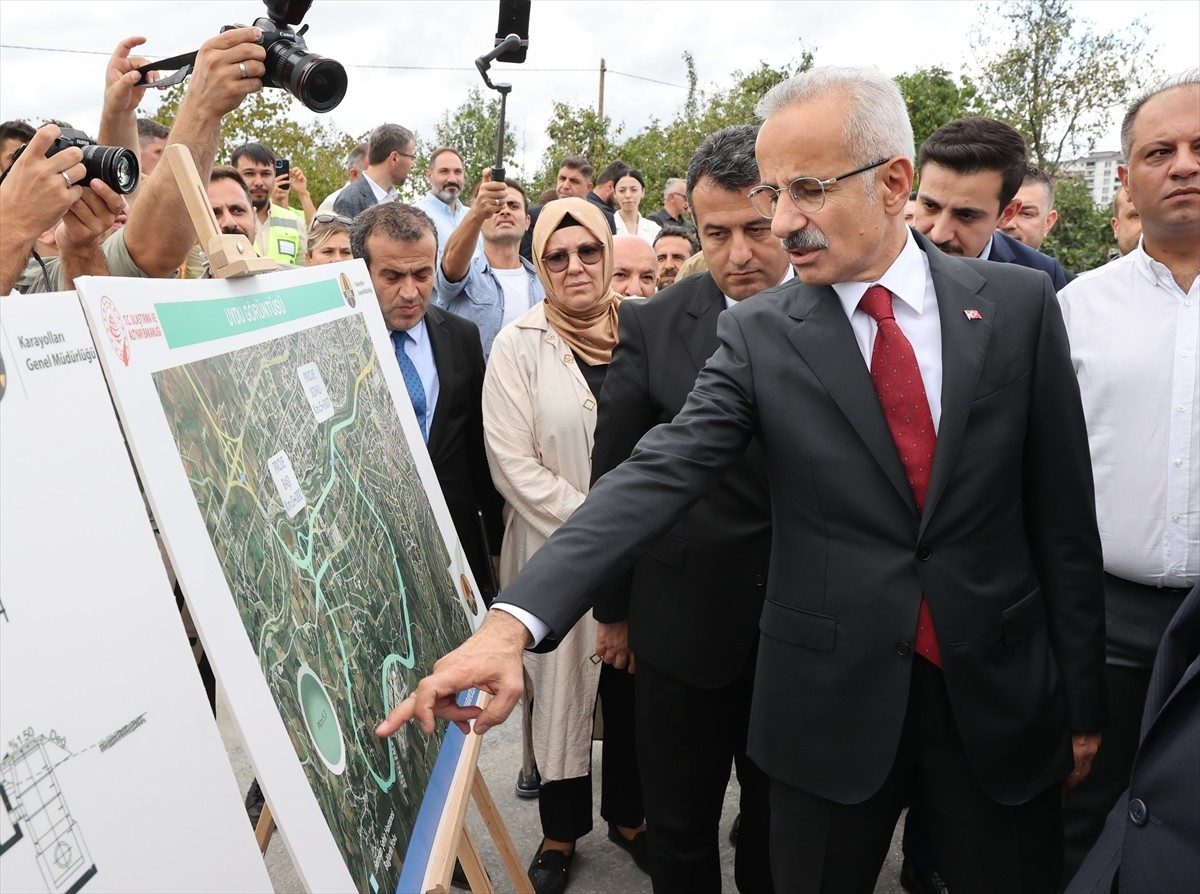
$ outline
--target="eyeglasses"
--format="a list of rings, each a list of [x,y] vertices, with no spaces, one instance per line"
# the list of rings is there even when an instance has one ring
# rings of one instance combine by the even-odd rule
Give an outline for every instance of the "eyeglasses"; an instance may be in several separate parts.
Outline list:
[[[576,254],[582,263],[589,266],[596,264],[602,259],[604,252],[604,246],[594,243],[587,243],[582,245],[576,251],[559,250],[543,256],[542,261],[548,271],[557,273],[566,270],[569,264],[569,258],[570,254]]]
[[[826,196],[826,187],[852,176],[870,170],[887,162],[890,158],[883,158],[843,174],[823,180],[813,177],[799,177],[787,185],[787,192],[796,207],[804,213],[815,213],[824,207]],[[781,190],[764,184],[756,187],[747,194],[753,208],[760,216],[769,220],[774,219]]]
[[[313,224],[322,225],[337,222],[342,224],[348,227],[352,226],[353,222],[350,218],[339,215],[325,213],[316,215],[313,219]]]

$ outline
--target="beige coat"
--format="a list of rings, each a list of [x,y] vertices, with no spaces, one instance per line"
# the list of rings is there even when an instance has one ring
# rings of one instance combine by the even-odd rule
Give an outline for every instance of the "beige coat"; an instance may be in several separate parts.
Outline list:
[[[487,453],[494,484],[506,501],[500,575],[502,590],[543,543],[582,504],[589,487],[596,402],[568,346],[547,322],[542,304],[538,304],[496,335],[483,386],[483,413]],[[538,769],[544,781],[574,778],[589,773],[593,719],[601,664],[590,661],[595,649],[597,626],[589,613],[575,625],[556,650],[546,654],[525,653],[525,667],[536,694],[532,722],[533,746]]]

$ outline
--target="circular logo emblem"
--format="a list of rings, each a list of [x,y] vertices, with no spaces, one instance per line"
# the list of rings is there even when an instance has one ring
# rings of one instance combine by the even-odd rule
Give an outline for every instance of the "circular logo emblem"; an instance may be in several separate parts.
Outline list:
[[[101,316],[108,339],[114,352],[120,359],[125,366],[129,366],[130,358],[129,345],[121,315],[115,304],[106,294],[102,298],[100,306]]]

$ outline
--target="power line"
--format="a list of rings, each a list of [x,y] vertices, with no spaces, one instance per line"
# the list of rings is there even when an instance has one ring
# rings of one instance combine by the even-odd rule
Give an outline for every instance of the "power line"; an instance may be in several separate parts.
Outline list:
[[[344,66],[348,68],[371,70],[451,71],[475,71],[474,66],[451,67],[447,66],[387,65],[374,65],[353,64]],[[82,50],[7,44],[0,44],[0,48],[44,52],[107,56],[112,56],[111,52]],[[561,72],[594,73],[599,68],[591,67],[551,68],[522,66],[518,68],[497,69],[505,74],[527,72]],[[608,73],[629,78],[686,90],[687,86],[625,72],[608,68]]]

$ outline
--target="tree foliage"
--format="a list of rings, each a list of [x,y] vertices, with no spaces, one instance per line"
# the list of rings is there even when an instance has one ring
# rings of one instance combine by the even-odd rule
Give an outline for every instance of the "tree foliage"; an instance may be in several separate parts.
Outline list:
[[[1086,183],[1081,177],[1061,177],[1055,179],[1055,195],[1054,206],[1058,213],[1058,221],[1039,250],[1056,257],[1065,269],[1077,273],[1093,269],[1107,262],[1110,251],[1115,245],[1107,211],[1096,207]]]
[[[483,170],[494,166],[496,157],[500,100],[498,96],[485,102],[484,96],[478,87],[473,87],[468,93],[466,100],[455,109],[444,113],[434,129],[434,146],[427,148],[425,162],[414,173],[422,172],[428,168],[428,154],[439,146],[449,146],[458,150],[463,160],[467,183],[472,183],[479,179]],[[510,121],[505,122],[505,170],[511,170],[512,162],[520,148]]]
[[[995,116],[1010,123],[1026,137],[1031,163],[1046,169],[1056,169],[1065,158],[1091,150],[1109,128],[1113,110],[1126,104],[1130,95],[1155,76],[1155,68],[1144,52],[1149,27],[1136,18],[1121,32],[1096,33],[1091,22],[1075,20],[1069,0],[1013,0],[993,6],[980,27],[971,35],[972,48],[984,62],[977,78],[981,96],[995,112]]]
[[[345,159],[349,152],[365,135],[356,138],[341,132],[327,116],[316,120],[309,120],[303,105],[284,90],[270,89],[251,94],[240,106],[224,116],[216,164],[229,164],[232,149],[248,141],[261,142],[280,158],[290,158],[292,165],[304,169],[314,203],[319,204],[325,196],[345,183]],[[164,90],[159,105],[151,117],[168,127],[173,123],[186,87],[187,81]],[[299,200],[293,195],[291,205],[299,211]]]
[[[964,117],[989,114],[987,108],[973,83],[967,78],[962,78],[959,84],[947,70],[935,67],[902,74],[895,78],[905,101],[914,133],[915,148],[918,152],[921,145],[934,131],[949,121]]]

